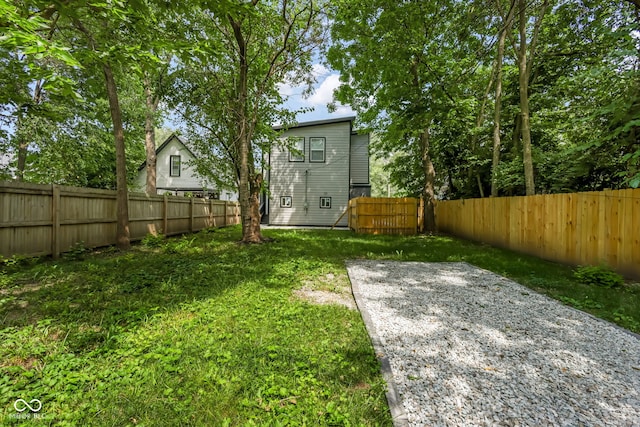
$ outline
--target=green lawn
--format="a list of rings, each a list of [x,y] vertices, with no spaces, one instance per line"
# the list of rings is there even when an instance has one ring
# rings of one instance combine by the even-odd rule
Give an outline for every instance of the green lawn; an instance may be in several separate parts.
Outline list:
[[[391,425],[377,363],[358,312],[340,306],[316,305],[296,297],[293,291],[302,287],[339,292],[348,285],[344,260],[358,258],[428,261],[464,261],[495,272],[640,333],[640,288],[630,285],[615,290],[581,285],[574,279],[570,268],[511,252],[441,236],[396,237],[355,235],[346,231],[264,230],[275,242],[257,246],[239,245],[240,229],[236,227],[169,239],[155,246],[138,245],[125,254],[109,249],[58,262],[5,260],[0,276],[0,425],[33,425],[34,419],[19,419],[13,403],[18,399],[42,401],[41,425],[136,425],[159,426],[198,425]]]

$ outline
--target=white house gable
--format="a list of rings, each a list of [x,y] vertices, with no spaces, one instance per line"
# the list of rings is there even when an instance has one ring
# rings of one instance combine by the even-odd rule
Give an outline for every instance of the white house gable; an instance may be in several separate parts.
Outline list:
[[[193,153],[177,135],[172,135],[157,149],[156,172],[156,186],[158,194],[170,193],[180,195],[188,193],[208,195],[210,193],[225,200],[237,200],[236,192],[224,191],[218,192],[214,186],[199,176],[192,162],[195,158]],[[141,166],[134,184],[134,191],[146,191],[146,163]]]

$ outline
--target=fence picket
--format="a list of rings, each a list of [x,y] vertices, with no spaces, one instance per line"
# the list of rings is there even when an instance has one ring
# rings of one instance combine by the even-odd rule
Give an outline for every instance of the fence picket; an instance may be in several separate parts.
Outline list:
[[[535,255],[549,260],[576,265],[597,265],[603,263],[630,277],[640,278],[640,188],[613,191],[510,197],[494,200],[490,198],[455,201],[439,201],[436,205],[437,226],[439,231]],[[486,230],[495,230],[490,236]]]
[[[104,246],[115,243],[116,191],[72,187],[10,182],[0,182],[0,255],[5,256],[21,255],[28,256],[51,255],[55,258],[79,242],[88,247]],[[228,211],[226,201],[209,201],[171,196],[150,196],[139,193],[129,193],[129,203],[131,240],[138,240],[159,228],[166,235],[199,230],[217,222],[230,225],[239,223],[238,209]],[[216,207],[223,207],[220,216]],[[233,206],[238,204],[229,202]]]

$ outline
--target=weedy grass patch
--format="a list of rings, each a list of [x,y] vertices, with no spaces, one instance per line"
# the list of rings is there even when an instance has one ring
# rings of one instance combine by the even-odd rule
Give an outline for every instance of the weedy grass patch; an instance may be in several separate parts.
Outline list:
[[[276,240],[264,245],[239,245],[240,228],[230,228],[142,243],[125,253],[104,249],[57,261],[19,261],[5,263],[0,272],[0,394],[3,398],[0,425],[33,425],[34,418],[19,418],[20,414],[33,415],[44,425],[248,426],[257,425],[392,425],[384,396],[385,386],[359,313],[338,305],[316,305],[292,296],[294,290],[311,286],[326,290],[333,289],[327,278],[344,281],[346,259],[362,258],[413,261],[464,261],[501,274],[558,299],[636,331],[640,331],[640,289],[626,285],[613,289],[583,285],[575,278],[571,268],[510,252],[443,236],[363,236],[344,231],[304,230],[265,230],[263,234]],[[43,408],[36,414],[15,411],[16,399],[39,399]]]

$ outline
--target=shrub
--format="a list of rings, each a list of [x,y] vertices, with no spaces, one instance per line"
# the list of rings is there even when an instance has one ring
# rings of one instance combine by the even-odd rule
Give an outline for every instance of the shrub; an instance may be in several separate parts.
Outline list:
[[[584,284],[603,286],[601,287],[611,288],[621,286],[624,282],[623,277],[613,271],[609,268],[604,266],[581,266],[574,271],[574,276]]]
[[[63,254],[62,257],[67,260],[83,260],[85,256],[89,251],[89,250],[85,245],[84,241],[79,241],[74,244],[70,247],[68,251]]]
[[[162,246],[162,245],[164,241],[165,237],[164,235],[159,233],[155,234],[149,233],[142,239],[142,243],[144,247],[151,248],[156,248]]]

